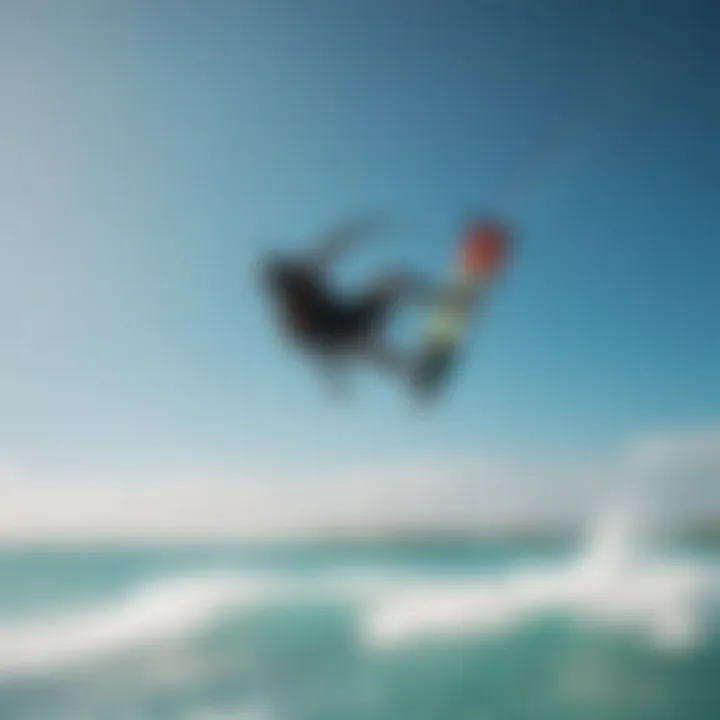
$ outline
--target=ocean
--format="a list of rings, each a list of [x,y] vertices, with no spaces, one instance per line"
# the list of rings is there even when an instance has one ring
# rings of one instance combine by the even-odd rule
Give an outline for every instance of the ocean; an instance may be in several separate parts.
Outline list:
[[[285,543],[45,546],[7,547],[0,552],[0,719],[14,720],[719,720],[720,708],[720,552],[673,543],[637,543],[621,522],[608,521],[584,540],[541,544],[518,540],[322,543]]]

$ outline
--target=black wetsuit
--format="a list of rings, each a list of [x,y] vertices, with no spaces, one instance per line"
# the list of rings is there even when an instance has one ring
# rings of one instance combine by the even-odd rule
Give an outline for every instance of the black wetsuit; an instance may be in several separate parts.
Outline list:
[[[354,299],[339,298],[328,285],[323,276],[302,264],[276,262],[269,269],[268,274],[273,295],[278,305],[286,329],[294,339],[304,345],[322,352],[334,352],[355,351],[372,342],[386,317],[392,302],[391,293],[388,286],[377,285]]]
[[[391,311],[404,299],[426,300],[437,296],[438,289],[425,281],[406,273],[393,273],[379,276],[355,297],[347,298],[336,292],[328,283],[328,268],[337,255],[363,235],[367,229],[367,222],[353,222],[338,228],[325,236],[322,243],[301,258],[291,259],[275,256],[267,259],[263,266],[265,284],[278,310],[284,328],[295,342],[313,354],[335,373],[338,366],[337,359],[354,356],[373,362],[394,373],[406,374],[414,368],[415,358],[385,344],[382,332]]]

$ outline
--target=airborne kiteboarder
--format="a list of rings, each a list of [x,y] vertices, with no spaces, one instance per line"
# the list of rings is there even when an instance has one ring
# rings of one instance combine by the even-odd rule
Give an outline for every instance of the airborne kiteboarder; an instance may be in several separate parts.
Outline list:
[[[264,260],[262,270],[265,284],[277,308],[283,326],[293,340],[320,360],[335,378],[345,360],[369,360],[409,378],[415,391],[423,395],[439,389],[459,348],[467,323],[481,291],[487,289],[506,256],[508,234],[498,222],[486,221],[473,223],[465,232],[461,240],[455,275],[448,284],[440,287],[410,273],[395,273],[376,278],[356,297],[344,298],[329,284],[329,267],[341,253],[359,240],[368,230],[367,222],[355,221],[334,229],[302,257],[271,256]],[[392,311],[405,300],[420,301],[430,304],[430,323],[421,343],[420,352],[406,353],[390,347],[383,336],[383,329]]]

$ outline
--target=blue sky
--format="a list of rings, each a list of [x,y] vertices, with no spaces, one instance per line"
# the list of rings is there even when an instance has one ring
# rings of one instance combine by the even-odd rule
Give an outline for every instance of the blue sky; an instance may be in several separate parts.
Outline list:
[[[379,0],[46,2],[4,1],[0,9],[1,185],[4,200],[0,223],[0,453],[49,474],[148,473],[167,467],[326,467],[425,453],[553,458],[598,454],[655,428],[710,426],[720,420],[719,211],[720,166],[717,10],[712,2],[406,2]],[[500,210],[518,231],[517,260],[500,286],[444,404],[422,418],[412,411],[403,387],[359,369],[350,401],[335,403],[311,368],[284,348],[264,308],[254,276],[254,260],[270,245],[300,249],[304,238],[351,213],[382,210],[391,221],[372,243],[337,269],[349,284],[397,262],[437,276],[445,273],[458,223],[471,212]]]

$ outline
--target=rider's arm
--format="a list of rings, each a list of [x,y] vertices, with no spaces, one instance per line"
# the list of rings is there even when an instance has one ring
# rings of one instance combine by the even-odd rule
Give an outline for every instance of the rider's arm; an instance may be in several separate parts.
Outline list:
[[[372,227],[374,221],[369,218],[359,218],[347,222],[336,227],[321,237],[314,247],[307,254],[305,262],[315,269],[322,270],[337,259],[339,255],[360,241]]]

